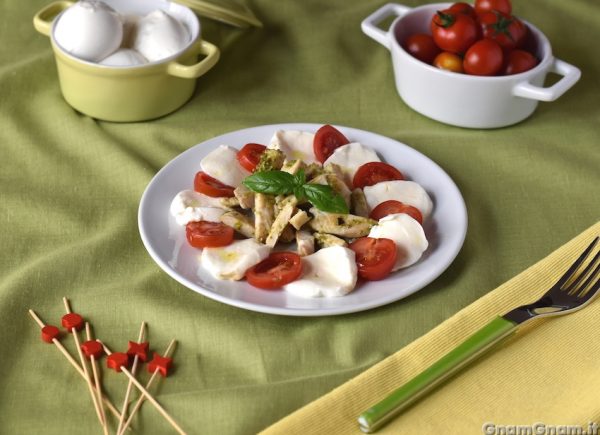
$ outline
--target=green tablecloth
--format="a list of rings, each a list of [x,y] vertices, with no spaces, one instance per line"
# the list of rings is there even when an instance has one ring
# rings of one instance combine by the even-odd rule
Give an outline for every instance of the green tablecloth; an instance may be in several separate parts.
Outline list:
[[[78,114],[62,101],[49,41],[34,31],[30,19],[47,1],[15,2],[4,0],[0,22],[0,205],[0,314],[3,330],[0,336],[0,433],[90,433],[100,430],[84,384],[55,348],[39,341],[39,330],[26,314],[31,306],[49,323],[60,323],[63,294],[93,323],[96,333],[115,349],[136,338],[141,320],[149,322],[149,338],[154,349],[161,351],[172,337],[179,339],[174,375],[161,384],[157,398],[189,433],[238,434],[255,433],[389,355],[596,222],[600,214],[598,193],[600,160],[600,61],[593,41],[600,39],[600,4],[592,0],[515,0],[514,12],[537,25],[551,40],[556,56],[583,69],[582,81],[555,103],[543,103],[529,120],[513,127],[490,131],[473,131],[442,125],[409,110],[396,94],[388,52],[360,32],[360,21],[381,5],[382,1],[249,1],[266,28],[240,30],[203,20],[205,38],[222,48],[220,64],[199,81],[195,97],[177,113],[148,123],[118,124],[100,122]],[[150,179],[166,162],[189,147],[210,137],[245,127],[280,122],[335,123],[377,132],[405,142],[438,162],[455,180],[467,201],[470,228],[463,249],[451,267],[433,283],[407,299],[367,312],[328,318],[287,318],[244,311],[207,299],[174,282],[153,263],[139,240],[136,216],[139,198]],[[146,433],[168,433],[171,429],[154,409],[146,405],[134,426]],[[105,371],[105,384],[114,403],[121,405],[126,379]],[[73,351],[70,338],[64,342]]]

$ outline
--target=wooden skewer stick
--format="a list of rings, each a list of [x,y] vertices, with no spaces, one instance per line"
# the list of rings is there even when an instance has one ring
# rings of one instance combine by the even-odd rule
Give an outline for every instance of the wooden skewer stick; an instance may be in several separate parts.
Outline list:
[[[104,422],[103,429],[104,435],[108,435],[108,430],[106,418],[102,401],[102,394],[98,371],[97,362],[94,355],[90,355],[90,357],[95,386],[96,386],[96,390],[97,400],[100,406],[100,411]],[[85,323],[86,336],[87,340],[92,340],[91,328],[89,322]]]
[[[121,418],[119,422],[117,430],[117,434],[121,432],[127,413],[129,402],[129,400],[133,384],[131,380],[130,380],[127,387],[126,392],[121,410]],[[146,323],[142,322],[138,338],[138,344],[141,343],[145,340],[145,335]],[[139,357],[136,353],[132,366],[131,373],[135,376],[137,371],[138,365]]]
[[[128,429],[134,416],[141,407],[146,397],[142,394],[137,401],[132,409],[130,414],[127,419],[120,431],[121,432],[117,431],[117,435],[122,435],[126,429]],[[157,368],[153,373],[148,381],[145,386],[146,389],[150,389],[158,375],[159,369]],[[170,343],[163,355],[165,357],[170,357],[174,349],[176,342],[174,338]]]
[[[83,370],[58,339],[54,338],[53,343],[59,350],[67,360],[76,370],[85,380],[85,374]],[[102,395],[102,400],[114,416],[120,419],[121,415],[117,409],[112,403],[106,396]],[[29,309],[28,311],[30,315],[40,328],[47,326],[32,309]]]
[[[80,342],[76,328],[72,328],[71,331],[75,344],[85,376],[87,385],[99,420],[101,425],[105,426],[105,422],[102,417],[99,404],[97,403],[96,396],[94,389],[88,369],[86,361],[81,349]],[[63,301],[67,314],[72,312],[70,306],[69,301],[63,296]]]
[[[163,416],[173,427],[179,434],[183,435],[187,435],[185,431],[179,426],[167,412],[149,392],[139,382],[131,373],[125,366],[121,366],[122,371],[133,383],[138,389],[147,399]],[[103,345],[106,353],[110,356],[112,353],[104,343]]]

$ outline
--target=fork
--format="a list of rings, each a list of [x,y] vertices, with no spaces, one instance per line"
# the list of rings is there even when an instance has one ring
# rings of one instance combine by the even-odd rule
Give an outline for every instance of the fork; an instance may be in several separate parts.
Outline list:
[[[491,348],[518,328],[522,324],[534,318],[562,315],[574,312],[588,305],[596,295],[600,293],[599,265],[600,251],[584,266],[586,260],[594,249],[600,237],[596,237],[579,257],[549,290],[536,302],[515,308],[502,316],[498,316],[440,359],[385,398],[362,413],[358,419],[361,431],[368,433],[374,432],[387,423],[408,407],[449,377]]]

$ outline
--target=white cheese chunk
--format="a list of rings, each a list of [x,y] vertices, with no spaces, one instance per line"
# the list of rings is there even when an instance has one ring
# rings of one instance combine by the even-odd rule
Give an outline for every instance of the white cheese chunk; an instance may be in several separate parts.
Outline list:
[[[378,225],[374,226],[369,233],[369,237],[376,238],[385,238],[390,239],[396,243],[397,251],[397,259],[392,271],[409,266],[417,262],[427,248],[428,243],[422,227],[415,219],[404,213],[389,215],[379,220]]]
[[[204,248],[200,256],[200,262],[201,266],[217,279],[226,280],[239,280],[243,278],[247,270],[260,262],[269,256],[270,248],[252,239],[246,239],[244,240],[237,240],[225,247],[209,248]]]
[[[332,246],[334,247],[324,248],[313,254],[302,257],[302,262],[303,272],[299,279],[284,286],[285,290],[295,295],[308,298],[323,297],[336,297],[345,295],[352,291],[356,285],[357,277],[357,267],[355,261],[355,255],[353,251],[347,248],[339,246]]]
[[[192,190],[185,190],[178,193],[173,200],[170,207],[170,213],[174,216],[177,223],[183,226],[190,222],[203,220],[207,221],[218,222],[221,215],[226,211],[222,209],[219,198],[213,198]]]
[[[297,160],[302,160],[306,165],[317,161],[313,149],[314,134],[308,132],[292,130],[277,130],[269,143],[268,148],[273,149],[277,149],[283,152],[286,157],[286,161]]]
[[[424,220],[431,214],[433,204],[431,199],[423,187],[417,183],[412,181],[399,180],[387,181],[378,183],[372,186],[367,186],[363,189],[370,211],[381,203],[388,200],[395,200],[412,206],[418,209],[421,213]]]
[[[225,145],[221,145],[212,151],[201,160],[200,164],[202,171],[224,184],[235,188],[241,185],[242,181],[251,174],[243,168],[239,163],[237,159],[237,150],[231,147]]]
[[[337,148],[329,158],[324,163],[324,165],[331,163],[339,165],[344,175],[344,180],[348,186],[352,186],[352,181],[356,172],[360,166],[366,163],[373,162],[377,162],[381,161],[374,150],[357,142],[353,142]]]

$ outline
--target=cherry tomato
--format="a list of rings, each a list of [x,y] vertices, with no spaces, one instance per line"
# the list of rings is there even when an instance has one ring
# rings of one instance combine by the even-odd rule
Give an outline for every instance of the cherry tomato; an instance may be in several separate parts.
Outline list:
[[[407,52],[411,54],[414,57],[428,64],[432,63],[434,59],[440,51],[430,35],[424,34],[412,34],[405,42],[404,46]]]
[[[336,148],[349,143],[349,140],[339,131],[330,125],[325,125],[320,127],[315,134],[313,142],[313,151],[318,161],[322,163],[333,153]]]
[[[378,220],[388,215],[392,214],[403,213],[407,214],[417,221],[422,225],[423,220],[421,212],[415,207],[395,200],[389,200],[381,203],[376,206],[370,213],[369,217],[374,220]]]
[[[402,173],[394,167],[386,163],[380,162],[369,162],[359,167],[353,178],[353,184],[354,188],[362,188],[376,184],[383,181],[404,180],[404,177]]]
[[[516,74],[527,71],[535,67],[538,62],[536,58],[530,53],[524,50],[517,50],[519,49],[511,51],[508,55],[503,72],[504,75]]]
[[[199,221],[197,222],[189,222],[186,226],[186,237],[190,245],[197,248],[214,247],[219,247],[226,246],[232,243],[234,235],[234,229],[222,223],[203,221]]]
[[[512,11],[512,6],[510,0],[475,0],[475,4],[474,6],[475,10],[478,15],[488,11],[492,11],[494,10],[510,15]]]
[[[284,285],[296,280],[302,274],[302,265],[301,258],[298,254],[291,252],[273,252],[264,260],[246,271],[246,278],[249,283],[256,287],[269,290],[281,288]]]
[[[477,20],[477,15],[474,8],[470,4],[462,2],[458,2],[451,5],[448,9],[449,10],[456,13],[462,13],[470,16],[475,20]]]
[[[364,279],[372,281],[381,280],[389,275],[396,261],[397,255],[396,243],[389,239],[383,238],[362,237],[357,239],[349,245],[349,248],[355,252],[355,259],[358,271],[358,275]]]
[[[435,42],[441,50],[457,54],[462,54],[479,38],[479,29],[475,21],[468,14],[452,12],[447,9],[442,11],[438,11],[433,17],[431,23],[431,31]]]
[[[458,73],[463,73],[463,59],[459,56],[453,53],[447,52],[442,52],[433,60],[433,65],[438,68]]]
[[[203,172],[199,171],[196,175],[194,181],[194,190],[196,191],[212,197],[234,197],[234,188],[230,186],[224,184],[214,178]]]
[[[503,53],[499,44],[492,40],[486,39],[482,39],[471,46],[465,55],[463,62],[463,67],[466,73],[474,75],[489,76],[499,73],[503,65]]]
[[[518,18],[496,11],[482,13],[479,18],[482,30],[483,37],[489,39],[496,41],[504,50],[511,50],[520,46],[524,43],[527,32],[527,28]]]
[[[262,153],[266,150],[266,146],[260,144],[252,143],[248,143],[238,152],[236,157],[238,161],[242,167],[252,173],[260,160]]]

